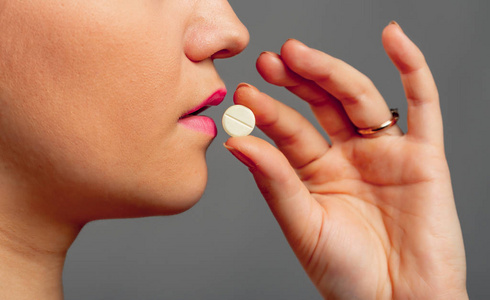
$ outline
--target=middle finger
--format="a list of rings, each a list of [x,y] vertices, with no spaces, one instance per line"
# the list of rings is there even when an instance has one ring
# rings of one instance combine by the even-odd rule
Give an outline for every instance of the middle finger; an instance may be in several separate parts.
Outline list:
[[[281,57],[287,67],[300,76],[313,81],[340,101],[351,122],[358,128],[363,128],[376,127],[393,117],[390,110],[383,98],[370,79],[360,72],[351,66],[340,60],[332,57],[320,51],[310,48],[296,40],[289,40],[283,46],[281,50]],[[397,125],[384,131],[383,134],[392,134],[401,135],[401,131]]]

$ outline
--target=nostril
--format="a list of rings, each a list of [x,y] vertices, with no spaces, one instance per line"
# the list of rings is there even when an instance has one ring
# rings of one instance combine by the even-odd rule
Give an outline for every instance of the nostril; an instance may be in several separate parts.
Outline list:
[[[223,40],[224,41],[222,49],[221,49],[212,55],[212,59],[228,58],[232,57],[240,53],[245,49],[249,42],[249,33],[244,26],[244,31],[236,30],[233,32],[228,34]]]
[[[226,49],[222,49],[214,54],[212,56],[213,59],[226,58],[232,56],[232,54],[230,50]]]

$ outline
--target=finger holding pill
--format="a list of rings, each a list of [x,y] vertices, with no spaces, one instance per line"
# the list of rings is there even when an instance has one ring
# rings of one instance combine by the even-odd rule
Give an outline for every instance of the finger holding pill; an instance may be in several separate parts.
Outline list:
[[[233,137],[242,136],[246,136],[250,134],[253,130],[255,126],[255,117],[252,111],[248,108],[242,105],[233,105],[226,110],[224,114],[222,119],[222,123],[223,127],[227,134]]]

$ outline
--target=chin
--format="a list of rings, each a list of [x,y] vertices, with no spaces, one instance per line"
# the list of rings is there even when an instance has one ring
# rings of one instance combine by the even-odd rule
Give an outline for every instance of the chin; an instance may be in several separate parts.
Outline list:
[[[135,190],[134,194],[123,201],[129,206],[125,209],[123,218],[145,217],[174,215],[182,213],[190,209],[197,204],[203,195],[207,184],[207,168],[204,162],[204,166],[200,168],[194,168],[181,179],[177,179],[169,188],[169,184],[163,184],[154,177],[146,181],[147,185],[138,185]]]
[[[111,219],[141,218],[145,217],[168,216],[182,213],[192,208],[201,198],[205,189],[206,181],[198,183],[194,182],[191,186],[181,186],[182,193],[170,194],[162,190],[158,190],[148,187],[135,190],[129,194],[125,191],[123,196],[95,200],[100,203],[86,212],[86,219],[84,216],[82,223],[85,223],[97,220]]]
[[[72,170],[77,168],[67,168],[64,178],[70,180],[69,184],[63,181],[54,194],[59,201],[70,202],[63,207],[71,207],[69,212],[62,208],[61,213],[81,223],[104,219],[134,218],[173,215],[182,213],[193,207],[201,198],[206,188],[208,176],[205,154],[209,141],[200,143],[201,144],[183,147],[183,143],[175,143],[178,147],[164,153],[160,152],[156,155],[145,160],[144,165],[138,160],[134,160],[130,163],[112,163],[106,168],[86,168],[84,172],[74,173]],[[99,167],[104,164],[94,164]]]
[[[206,180],[203,181],[205,182],[197,184],[195,181],[190,187],[183,187],[182,192],[175,196],[171,197],[165,196],[167,195],[162,195],[162,198],[157,198],[151,201],[149,209],[147,212],[147,216],[159,216],[174,215],[182,213],[190,209],[199,202],[203,195],[206,187]]]

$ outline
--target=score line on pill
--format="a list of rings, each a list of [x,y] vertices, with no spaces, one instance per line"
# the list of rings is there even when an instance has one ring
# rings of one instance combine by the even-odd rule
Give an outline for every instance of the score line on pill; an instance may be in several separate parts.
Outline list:
[[[255,117],[252,111],[248,108],[242,105],[233,105],[226,110],[223,116],[222,120],[222,124],[224,129],[229,135],[233,137],[240,136],[246,136],[250,134],[253,130],[255,126]]]

